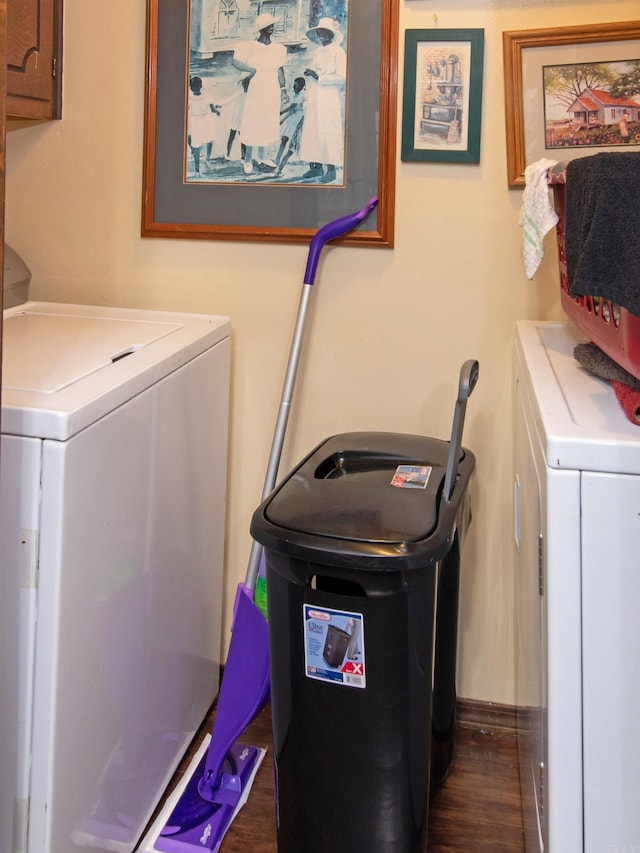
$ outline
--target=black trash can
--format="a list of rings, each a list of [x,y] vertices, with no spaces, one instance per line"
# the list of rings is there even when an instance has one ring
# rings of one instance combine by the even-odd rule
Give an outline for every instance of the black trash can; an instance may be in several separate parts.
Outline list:
[[[455,637],[457,629],[457,590],[460,547],[470,520],[468,484],[476,461],[470,452],[462,448],[455,487],[448,502],[441,499],[450,443],[426,437],[387,433],[359,432],[331,437],[318,446],[254,512],[251,535],[265,547],[279,853],[410,853],[426,849],[433,706],[444,744],[434,778],[444,776],[453,750],[452,709],[455,723]],[[435,612],[444,626],[438,644]],[[434,642],[441,647],[434,667]]]

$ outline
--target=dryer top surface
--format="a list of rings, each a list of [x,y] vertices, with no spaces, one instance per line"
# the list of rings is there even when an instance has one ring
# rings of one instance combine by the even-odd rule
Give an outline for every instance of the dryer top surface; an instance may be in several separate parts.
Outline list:
[[[584,336],[570,324],[549,322],[523,321],[517,324],[516,353],[516,372],[523,385],[535,415],[536,425],[550,467],[618,473],[640,474],[640,425],[631,424],[622,410],[609,383],[592,375],[578,364],[572,355],[576,344],[586,341]]]

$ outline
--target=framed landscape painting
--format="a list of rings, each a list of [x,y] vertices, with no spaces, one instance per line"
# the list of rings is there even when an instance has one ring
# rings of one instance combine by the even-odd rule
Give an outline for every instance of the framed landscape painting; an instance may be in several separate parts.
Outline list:
[[[565,161],[596,151],[628,150],[640,152],[640,20],[569,27],[503,32],[503,47],[505,86],[505,116],[507,151],[507,174],[509,186],[525,186],[524,173],[526,166],[544,157]]]

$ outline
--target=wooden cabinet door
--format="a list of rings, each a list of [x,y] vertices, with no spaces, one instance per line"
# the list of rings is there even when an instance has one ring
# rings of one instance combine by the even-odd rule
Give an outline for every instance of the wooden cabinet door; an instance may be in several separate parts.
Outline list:
[[[61,117],[61,81],[62,69],[61,52],[62,30],[62,0],[7,0],[7,22],[6,45],[7,73],[6,114],[11,117],[41,119],[55,119]]]

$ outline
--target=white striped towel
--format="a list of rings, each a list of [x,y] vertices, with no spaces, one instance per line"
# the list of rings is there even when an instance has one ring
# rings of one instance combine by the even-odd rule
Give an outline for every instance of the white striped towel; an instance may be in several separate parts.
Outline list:
[[[544,253],[544,237],[557,222],[558,218],[553,206],[547,181],[547,171],[556,165],[557,161],[544,158],[526,167],[525,172],[525,186],[518,224],[523,228],[523,252],[525,271],[528,279],[532,279],[542,260]]]

